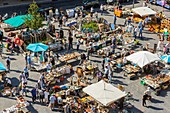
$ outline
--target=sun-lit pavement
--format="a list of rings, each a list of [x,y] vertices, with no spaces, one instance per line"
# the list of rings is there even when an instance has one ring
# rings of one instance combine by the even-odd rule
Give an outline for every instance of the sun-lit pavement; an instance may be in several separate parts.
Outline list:
[[[114,85],[121,84],[125,86],[125,90],[130,92],[133,93],[133,97],[134,97],[136,101],[132,102],[131,102],[134,106],[133,113],[170,113],[169,107],[170,109],[170,104],[168,103],[170,99],[170,87],[168,90],[162,91],[160,96],[155,96],[153,93],[153,101],[151,102],[147,102],[148,108],[144,107],[142,107],[141,102],[142,97],[144,90],[145,92],[145,87],[140,84],[140,80],[139,79],[135,80],[130,80],[127,78],[123,77],[123,74],[121,73],[114,73]],[[25,65],[24,58],[22,55],[17,56],[15,55],[9,55],[10,56],[12,60],[11,63],[11,70],[12,70],[10,74],[7,74],[8,77],[12,79],[12,84],[13,82],[14,86],[18,84],[19,71],[23,70]],[[36,104],[32,104],[27,108],[33,112],[31,113],[54,113],[46,106],[42,105],[37,102]],[[158,39],[157,35],[153,33],[148,32],[147,29],[145,29],[143,34],[145,38],[142,41],[140,40],[141,43],[144,44],[147,42],[149,42],[151,47],[153,47],[153,43],[157,43]],[[13,105],[17,102],[16,101],[14,97],[8,98],[0,97],[0,111]],[[39,74],[35,72],[30,72],[30,76],[28,82],[28,86],[29,91],[32,87],[34,87],[36,83],[39,78]],[[113,16],[112,18],[113,12],[107,12],[109,13],[101,17],[103,17],[112,23],[113,21]],[[89,58],[97,62],[102,60],[101,59],[93,56]],[[117,24],[122,24],[123,26],[124,20],[120,18],[117,20]],[[158,10],[162,7],[156,6],[149,6]],[[28,94],[29,96],[25,98],[30,102],[31,102],[30,94]],[[5,60],[0,59],[0,63],[1,62],[5,64]],[[141,6],[141,4],[135,4],[136,8],[138,6]],[[125,7],[132,7],[132,5],[128,5]],[[166,11],[167,15],[170,15],[170,13]],[[83,45],[82,47],[81,45],[80,49],[84,49]],[[4,55],[4,56],[8,56],[8,55]]]

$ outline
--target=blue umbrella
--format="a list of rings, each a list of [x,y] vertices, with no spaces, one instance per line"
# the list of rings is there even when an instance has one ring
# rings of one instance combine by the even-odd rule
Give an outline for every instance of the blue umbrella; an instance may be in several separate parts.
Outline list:
[[[2,63],[0,61],[0,70],[4,70],[5,72],[6,69]]]
[[[164,62],[169,63],[170,63],[170,55],[164,55],[162,56],[161,57],[161,58]]]
[[[63,85],[65,86],[60,86],[61,89],[64,90],[69,88],[70,87]]]
[[[33,44],[29,44],[27,47],[27,49],[31,51],[36,52],[46,51],[48,48],[48,46],[44,44],[40,43],[35,43]]]

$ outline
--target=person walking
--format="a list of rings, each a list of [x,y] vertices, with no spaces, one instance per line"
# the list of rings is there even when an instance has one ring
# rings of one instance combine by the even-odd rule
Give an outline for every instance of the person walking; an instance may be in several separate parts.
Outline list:
[[[113,20],[114,25],[116,25],[116,22],[117,18],[115,14],[114,13]]]
[[[32,98],[33,103],[35,103],[36,97],[36,91],[37,93],[36,88],[34,88],[31,90]]]
[[[144,106],[146,106],[146,101],[148,97],[148,95],[146,94],[144,94],[142,100],[142,106],[146,107]]]
[[[8,72],[10,72],[10,68],[11,62],[9,55],[6,60],[6,64]]]
[[[27,65],[24,69],[24,73],[26,78],[28,79],[29,75],[28,68]]]

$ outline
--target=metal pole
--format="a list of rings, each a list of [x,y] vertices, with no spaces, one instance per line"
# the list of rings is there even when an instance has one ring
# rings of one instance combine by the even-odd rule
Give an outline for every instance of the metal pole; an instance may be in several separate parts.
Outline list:
[[[133,7],[134,9],[134,4],[135,0],[133,0]]]

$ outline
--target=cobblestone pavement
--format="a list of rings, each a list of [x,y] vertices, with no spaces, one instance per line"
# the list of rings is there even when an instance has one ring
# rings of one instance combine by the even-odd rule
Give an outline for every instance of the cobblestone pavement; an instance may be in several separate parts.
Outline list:
[[[124,77],[123,74],[124,73],[114,73],[114,80],[113,84],[116,86],[118,84],[122,84],[125,88],[125,90],[130,92],[133,93],[133,96],[135,99],[134,103],[132,100],[131,104],[132,103],[134,107],[131,111],[133,113],[170,113],[169,107],[170,109],[170,104],[168,103],[170,99],[170,88],[164,91],[162,91],[160,96],[155,96],[153,93],[153,101],[151,102],[147,102],[147,105],[150,107],[142,107],[141,102],[142,96],[145,89],[146,91],[146,88],[140,84],[140,79],[132,80],[130,80]],[[10,56],[12,60],[11,63],[11,70],[12,70],[10,74],[7,74],[8,77],[12,79],[12,83],[15,85],[17,85],[18,84],[19,72],[21,69],[22,71],[25,65],[24,58],[22,55],[17,56],[15,55],[10,55],[6,53],[5,57]],[[27,110],[32,110],[32,113],[53,113],[47,106],[41,105],[38,101],[36,104],[32,104],[31,102],[30,94],[27,95],[29,96],[25,98],[31,103]],[[147,31],[147,29],[144,29],[144,34],[145,39],[141,41],[141,40],[139,41],[143,44],[146,44],[144,43],[149,42],[152,48],[154,43],[157,43],[158,39],[157,35],[153,33]],[[0,111],[4,109],[5,108],[9,107],[16,103],[16,102],[15,98],[11,97],[10,98],[0,97]],[[31,88],[35,86],[35,84],[39,78],[39,74],[35,72],[30,72],[30,76],[28,82],[28,89],[30,90]],[[109,12],[103,16],[106,19],[110,22],[113,22],[113,18],[112,17],[113,13],[111,12]],[[102,59],[95,56],[90,57],[91,60],[97,63],[100,63],[101,60]],[[124,22],[125,21],[121,18],[118,18],[117,23],[119,24],[123,24]],[[151,6],[151,7],[156,9],[158,10],[162,7],[156,6]],[[5,64],[5,60],[1,59],[0,60],[1,63]],[[135,6],[139,6],[142,4],[135,4]],[[132,7],[132,5],[128,5],[125,7]],[[167,15],[170,15],[170,13],[166,11]],[[81,45],[80,49],[84,49],[83,45],[82,47]]]

